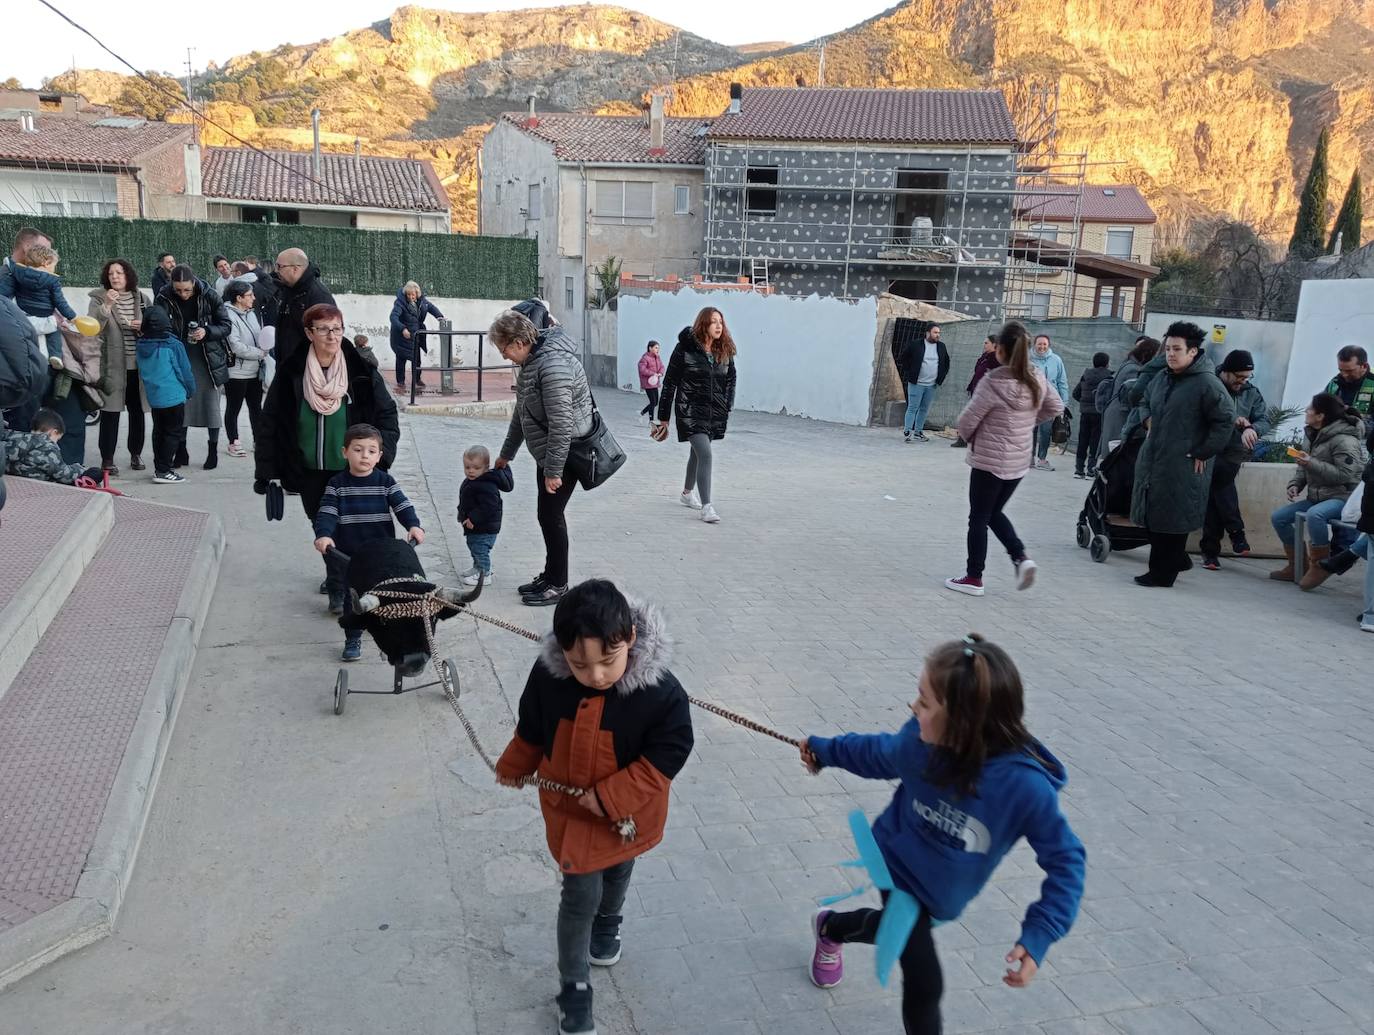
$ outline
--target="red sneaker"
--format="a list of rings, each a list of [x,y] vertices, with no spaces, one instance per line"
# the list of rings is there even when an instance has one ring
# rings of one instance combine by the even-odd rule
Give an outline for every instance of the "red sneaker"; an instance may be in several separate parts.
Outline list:
[[[949,578],[944,581],[945,588],[961,593],[974,596],[981,596],[985,593],[981,578],[974,578],[967,576],[955,578]]]

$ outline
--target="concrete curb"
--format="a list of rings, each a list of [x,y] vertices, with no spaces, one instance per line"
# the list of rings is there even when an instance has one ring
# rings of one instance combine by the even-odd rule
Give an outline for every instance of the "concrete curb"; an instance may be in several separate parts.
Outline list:
[[[503,417],[508,418],[514,409],[515,399],[458,403],[420,402],[413,404],[402,404],[400,409],[407,414],[430,415],[461,417]]]
[[[135,724],[111,789],[99,828],[72,900],[39,914],[0,937],[0,990],[39,968],[112,932],[134,865],[185,686],[193,668],[198,641],[213,596],[225,544],[224,527],[217,516],[210,514],[198,545]]]
[[[89,493],[91,497],[62,536],[55,544],[0,614],[0,698],[4,695],[55,617],[108,535],[114,520],[113,497],[105,493]]]

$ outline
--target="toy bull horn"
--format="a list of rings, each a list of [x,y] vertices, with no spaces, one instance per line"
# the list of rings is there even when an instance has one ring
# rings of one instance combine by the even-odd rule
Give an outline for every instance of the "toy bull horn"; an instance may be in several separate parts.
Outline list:
[[[480,573],[478,583],[470,593],[462,594],[459,590],[447,588],[441,588],[436,591],[436,595],[446,603],[455,608],[463,606],[477,599],[480,595],[485,582],[485,573]]]

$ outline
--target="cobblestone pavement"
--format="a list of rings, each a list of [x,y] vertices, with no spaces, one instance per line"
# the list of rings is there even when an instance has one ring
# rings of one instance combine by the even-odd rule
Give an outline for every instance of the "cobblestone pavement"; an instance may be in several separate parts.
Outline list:
[[[606,487],[571,500],[574,578],[604,575],[664,605],[679,648],[674,669],[688,689],[792,733],[893,729],[904,720],[924,650],[975,629],[1009,649],[1028,683],[1028,723],[1070,770],[1063,805],[1088,849],[1088,892],[1078,921],[1027,991],[1007,990],[998,979],[1040,872],[1023,845],[959,921],[938,928],[947,1032],[1150,1033],[1360,1032],[1374,1030],[1374,791],[1374,714],[1368,676],[1374,640],[1357,630],[1358,586],[1350,576],[1310,595],[1265,580],[1270,562],[1228,562],[1220,574],[1194,569],[1170,592],[1135,587],[1145,556],[1137,550],[1095,565],[1073,542],[1073,522],[1086,487],[1066,465],[1029,475],[1009,510],[1042,571],[1033,591],[1016,593],[1008,563],[994,553],[984,599],[953,595],[939,583],[962,569],[966,478],[963,455],[940,440],[906,447],[893,432],[737,413],[716,460],[718,525],[709,527],[677,503],[685,446],[654,444],[635,428],[639,398],[606,391],[600,401],[632,460]],[[0,1032],[553,1032],[555,874],[531,796],[496,788],[437,694],[354,699],[341,719],[326,715],[337,641],[308,592],[317,569],[305,551],[303,527],[263,532],[256,498],[223,491],[230,540],[211,625],[221,622],[192,679],[119,932],[0,995]],[[788,747],[698,714],[696,754],[676,782],[667,839],[636,867],[619,965],[594,973],[599,1031],[613,1035],[866,1035],[899,1030],[895,989],[877,987],[868,949],[850,948],[846,983],[823,993],[805,978],[814,899],[849,887],[847,812],[882,808],[890,787],[830,773],[807,778]],[[499,446],[504,427],[478,419],[410,419],[397,476],[441,529],[421,551],[431,570],[447,575],[469,564],[452,512],[465,445]],[[527,641],[465,618],[444,627],[445,650],[458,657],[469,715],[493,749],[502,747],[534,650]],[[512,591],[543,559],[533,515],[533,464],[522,454],[482,609],[543,630],[551,615],[521,607]],[[387,682],[387,670],[375,662],[353,668],[354,686]]]

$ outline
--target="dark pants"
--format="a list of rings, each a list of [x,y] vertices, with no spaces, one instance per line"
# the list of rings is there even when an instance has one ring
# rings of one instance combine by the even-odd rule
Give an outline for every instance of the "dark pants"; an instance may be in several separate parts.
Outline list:
[[[1235,482],[1241,468],[1239,463],[1218,458],[1214,465],[1200,547],[1201,554],[1215,556],[1220,553],[1222,532],[1226,531],[1233,540],[1244,539],[1245,533]]]
[[[66,430],[58,445],[64,464],[78,463],[85,467],[86,423],[86,412],[80,404],[80,389],[73,383],[65,398],[59,400],[51,394],[55,387],[56,377],[50,378],[48,391],[43,400],[43,406],[52,409],[62,417]]]
[[[943,990],[942,973],[932,934],[932,923],[930,913],[923,908],[899,960],[903,976],[902,1017],[906,1035],[940,1035],[941,1025],[939,1005]],[[874,944],[882,914],[882,909],[861,909],[846,913],[835,913],[827,918],[823,934],[829,939],[845,943]]]
[[[160,474],[171,472],[173,468],[174,458],[178,449],[184,449],[186,440],[185,413],[185,403],[176,406],[152,410],[152,441],[155,473]]]
[[[1173,585],[1177,575],[1187,567],[1187,533],[1163,533],[1150,531],[1148,535],[1151,547],[1148,561],[1149,573],[1160,583],[1167,586]]]
[[[989,528],[1007,550],[1014,563],[1025,558],[1024,544],[1019,539],[1011,522],[1004,514],[1004,508],[1019,484],[1020,479],[1004,480],[986,471],[974,468],[970,473],[966,573],[968,577],[980,579],[985,568],[987,552],[987,535]]]
[[[565,984],[590,981],[589,962],[590,942],[596,916],[619,916],[628,891],[634,865],[634,858],[602,870],[584,874],[564,874],[557,923],[558,962],[561,982]]]
[[[338,471],[326,471],[306,470],[299,485],[299,496],[304,512],[312,525],[311,540],[314,540],[313,524],[326,488]],[[325,577],[326,587],[329,593],[343,592],[345,587],[344,570],[344,562],[331,561],[330,557],[324,557]]]
[[[250,427],[256,444],[261,413],[262,391],[262,382],[259,378],[243,379],[230,378],[225,385],[226,406],[225,417],[225,425],[230,443],[239,441],[238,417],[242,404],[247,403]]]
[[[1097,462],[1101,427],[1101,414],[1084,412],[1080,416],[1076,456],[1076,473],[1095,470]]]
[[[640,416],[647,415],[653,416],[658,406],[660,389],[657,387],[650,387],[645,389],[648,401],[647,405],[640,411]]]
[[[569,544],[564,513],[570,497],[577,483],[566,471],[561,486],[555,493],[548,493],[544,486],[545,473],[543,467],[536,467],[537,519],[546,545],[546,561],[543,575],[552,586],[568,586]]]
[[[412,373],[417,384],[424,384],[420,377],[421,367],[421,358],[420,351],[412,345],[406,352],[396,352],[396,379],[398,384],[402,385],[406,384],[406,367],[408,363],[413,365]]]
[[[125,395],[125,411],[128,415],[129,427],[127,443],[130,456],[140,456],[145,446],[145,419],[141,386],[137,370],[127,370],[126,374]],[[99,428],[99,450],[103,464],[112,464],[115,458],[121,417],[120,412],[101,412]]]

